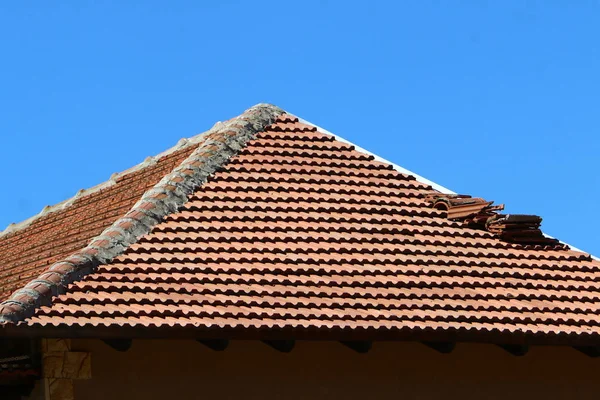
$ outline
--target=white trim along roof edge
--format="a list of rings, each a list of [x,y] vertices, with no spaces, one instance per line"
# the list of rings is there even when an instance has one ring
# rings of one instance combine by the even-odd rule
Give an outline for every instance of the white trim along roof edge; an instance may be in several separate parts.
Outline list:
[[[457,193],[415,173],[402,167],[379,156],[335,134],[319,126],[299,117],[294,115],[302,123],[315,127],[319,132],[330,135],[336,138],[336,140],[352,145],[358,151],[373,156],[375,160],[392,165],[395,170],[401,173],[410,175],[416,178],[416,180],[422,183],[430,185],[434,189],[445,194],[455,194]],[[600,258],[558,239],[560,243],[567,245],[571,250],[583,253],[588,254],[595,260],[600,261]],[[545,237],[556,239],[553,237],[544,233]],[[293,115],[289,111],[288,114]]]
[[[375,160],[381,162],[392,165],[395,170],[401,173],[410,175],[416,178],[416,180],[422,183],[430,185],[434,189],[445,194],[456,194],[455,192],[423,177],[394,163],[387,160],[333,133],[321,127],[301,118],[296,116],[300,122],[314,127],[321,132],[335,137],[339,141],[353,146],[358,151],[373,156]]]

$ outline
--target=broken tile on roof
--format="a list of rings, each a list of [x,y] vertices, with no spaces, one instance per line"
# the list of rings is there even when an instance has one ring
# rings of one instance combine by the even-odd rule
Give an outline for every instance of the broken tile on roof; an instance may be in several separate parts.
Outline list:
[[[190,156],[145,194],[141,202],[83,251],[83,257],[95,257],[95,264],[85,271],[72,272],[73,259],[58,264],[3,303],[4,328],[17,332],[67,332],[75,327],[80,335],[123,334],[135,335],[256,338],[278,335],[309,338],[415,339],[451,337],[455,340],[582,344],[598,340],[600,332],[600,262],[565,246],[523,245],[517,241],[539,228],[539,221],[530,217],[504,216],[496,212],[502,208],[482,199],[432,193],[432,187],[306,123],[292,115],[271,113],[262,124],[254,124],[250,139],[232,147],[230,156],[214,160],[209,175],[187,181],[204,164]],[[107,258],[99,257],[97,251],[116,245],[111,235],[130,234],[136,218],[150,218],[150,225]],[[177,206],[163,207],[164,188],[175,191],[185,188]],[[60,276],[53,273],[62,271],[69,279],[47,289],[45,285]],[[215,155],[214,146],[197,147],[192,154]],[[34,300],[28,298],[32,290],[48,293]],[[165,211],[154,213],[155,206]]]
[[[494,234],[501,239],[517,243],[526,244],[551,245],[558,247],[566,247],[557,240],[545,236],[540,228],[542,218],[534,215],[504,215],[497,212],[504,209],[504,205],[493,205],[494,201],[487,201],[481,198],[473,198],[468,195],[443,194],[438,192],[426,193],[425,198],[429,201],[433,208],[445,211],[448,219],[462,221],[465,226],[485,229]]]
[[[444,194],[437,192],[425,193],[425,197],[432,205],[436,209],[446,211],[448,219],[457,219],[464,220],[471,219],[475,216],[493,215],[496,211],[504,209],[504,205],[493,206],[494,201],[487,201],[481,198],[474,198],[468,195],[450,194]]]

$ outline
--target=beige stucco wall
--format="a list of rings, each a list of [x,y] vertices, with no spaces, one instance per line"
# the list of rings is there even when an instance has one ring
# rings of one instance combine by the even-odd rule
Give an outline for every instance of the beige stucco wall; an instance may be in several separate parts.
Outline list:
[[[452,354],[440,354],[418,343],[376,343],[368,354],[358,354],[336,342],[298,342],[294,351],[288,354],[280,353],[259,342],[234,341],[225,352],[215,352],[194,341],[171,341],[137,340],[129,351],[121,353],[96,340],[73,340],[73,351],[91,351],[93,380],[75,381],[75,398],[84,400],[179,399],[346,399],[398,398],[407,399],[456,398],[466,399],[547,398],[600,398],[600,359],[592,359],[570,348],[553,348],[533,347],[525,357],[515,357],[492,345],[459,344]]]

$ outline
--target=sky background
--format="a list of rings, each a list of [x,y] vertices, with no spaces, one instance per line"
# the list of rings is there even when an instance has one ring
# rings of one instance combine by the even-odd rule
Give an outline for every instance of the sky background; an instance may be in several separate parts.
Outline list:
[[[600,257],[600,110],[600,1],[375,1],[363,2],[341,1],[171,1],[78,1],[0,3],[0,169],[3,181],[0,191],[0,229],[39,213],[45,205],[55,204],[108,179],[113,172],[122,171],[174,145],[181,137],[190,137],[261,102],[273,103],[389,160],[453,190],[507,204],[506,212],[541,214],[545,232]]]

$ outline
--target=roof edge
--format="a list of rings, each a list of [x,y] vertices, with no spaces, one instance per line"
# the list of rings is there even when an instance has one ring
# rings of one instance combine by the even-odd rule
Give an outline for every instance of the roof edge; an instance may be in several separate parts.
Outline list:
[[[358,151],[372,156],[377,161],[391,165],[393,169],[401,173],[413,176],[418,181],[425,184],[430,185],[433,189],[445,194],[456,194],[456,193],[447,188],[436,183],[424,177],[398,165],[367,150],[346,139],[300,117],[293,115],[299,119],[299,122],[315,127],[318,131],[332,136],[339,141],[353,146]]]
[[[426,178],[379,156],[365,149],[346,139],[300,117],[294,115],[300,122],[314,127],[321,132],[333,136],[337,140],[353,146],[358,151],[373,156],[375,160],[391,165],[393,169],[401,173],[411,175],[418,181],[425,184],[430,185],[433,189],[445,194],[457,194],[457,193]],[[594,255],[586,251],[580,249],[568,243],[542,232],[545,237],[557,240],[562,244],[568,246],[570,250],[582,253],[587,254],[593,259],[600,262],[600,257]],[[288,112],[288,114],[293,115],[293,114]]]
[[[233,119],[217,124],[201,135],[200,143],[197,149],[177,167],[154,186],[143,194],[141,198],[126,215],[116,221],[91,241],[85,248],[58,262],[22,288],[14,292],[11,297],[0,304],[0,324],[17,323],[32,315],[38,307],[49,304],[52,297],[65,292],[67,286],[96,270],[98,266],[106,263],[122,253],[131,245],[148,232],[166,216],[174,212],[187,202],[189,196],[226,162],[237,153],[258,133],[274,122],[285,111],[273,105],[261,103],[252,107]]]

